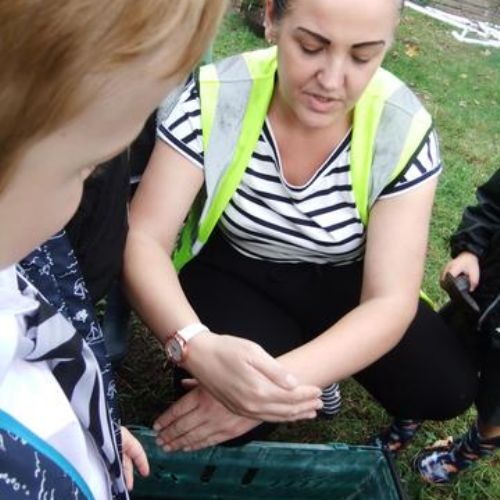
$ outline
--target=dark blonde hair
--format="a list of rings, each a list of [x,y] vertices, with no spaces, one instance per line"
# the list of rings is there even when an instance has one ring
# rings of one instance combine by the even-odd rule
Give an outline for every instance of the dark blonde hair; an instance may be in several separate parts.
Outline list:
[[[82,81],[86,75],[114,70],[143,55],[153,52],[175,37],[177,30],[189,31],[192,40],[183,50],[179,64],[174,73],[186,73],[193,67],[203,54],[214,34],[225,5],[224,0],[7,0],[0,2],[0,59],[2,67],[0,73],[0,190],[23,147],[30,142],[49,133],[65,123],[80,112],[90,97],[81,95]]]
[[[275,21],[279,21],[282,19],[293,0],[272,0],[273,6],[273,14]],[[396,0],[400,11],[402,11],[404,4],[404,0]]]

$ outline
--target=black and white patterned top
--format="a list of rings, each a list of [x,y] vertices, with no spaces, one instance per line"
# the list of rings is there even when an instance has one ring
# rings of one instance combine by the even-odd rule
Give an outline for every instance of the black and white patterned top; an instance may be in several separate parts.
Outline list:
[[[79,498],[76,494],[67,495],[68,488],[78,490],[88,498],[123,500],[128,498],[121,467],[120,454],[119,423],[112,411],[114,404],[114,382],[110,374],[101,330],[98,324],[73,252],[63,231],[30,254],[19,267],[0,271],[0,323],[1,339],[0,364],[0,498],[17,498],[15,494],[57,499]]]
[[[240,252],[250,257],[278,262],[301,262],[328,263],[339,265],[359,260],[364,255],[365,231],[355,204],[350,171],[351,132],[349,132],[312,177],[304,185],[293,185],[287,182],[283,174],[280,156],[270,123],[267,119],[240,185],[226,208],[219,225],[232,245]],[[197,166],[203,168],[203,147],[199,98],[196,86],[191,78],[172,113],[158,126],[158,136]],[[383,190],[380,198],[392,197],[405,193],[441,172],[441,164],[437,134],[432,131],[415,158],[394,181]]]

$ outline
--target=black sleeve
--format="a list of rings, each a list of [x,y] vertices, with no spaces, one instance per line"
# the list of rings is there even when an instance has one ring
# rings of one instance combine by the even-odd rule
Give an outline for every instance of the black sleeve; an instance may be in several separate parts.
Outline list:
[[[131,175],[134,177],[141,177],[149,160],[156,141],[156,111],[147,120],[142,131],[132,144],[130,148],[130,161]]]
[[[77,258],[92,300],[95,303],[104,297],[121,272],[124,248],[128,226],[127,215],[128,207],[130,170],[127,151],[99,166],[93,174],[85,181],[82,199],[77,211],[65,228]]]
[[[128,205],[131,189],[130,185],[131,177],[140,178],[152,152],[156,135],[156,111],[148,119],[139,135],[126,151],[107,162],[98,166],[93,174],[85,181],[82,199],[77,211],[65,228],[76,255],[92,300],[95,304],[106,295],[121,273],[124,249],[128,227]]]
[[[488,250],[495,235],[500,232],[500,170],[498,170],[486,183],[479,187],[476,193],[478,204],[474,206],[470,206],[465,209],[460,226],[451,239],[451,254],[453,258],[463,251],[469,251],[482,258]]]

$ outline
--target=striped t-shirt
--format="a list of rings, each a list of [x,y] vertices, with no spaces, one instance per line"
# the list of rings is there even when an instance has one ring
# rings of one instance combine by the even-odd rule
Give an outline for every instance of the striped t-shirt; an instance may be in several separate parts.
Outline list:
[[[280,156],[270,122],[266,119],[257,144],[239,186],[225,210],[219,222],[219,226],[229,241],[238,251],[250,257],[278,262],[301,262],[328,263],[338,265],[351,263],[363,257],[365,244],[365,230],[355,204],[350,171],[351,131],[333,151],[312,177],[304,185],[293,185],[287,182],[282,172]],[[204,168],[204,160],[199,98],[196,86],[192,78],[171,113],[158,127],[158,136],[199,168]],[[379,198],[398,196],[440,173],[441,163],[436,133],[432,131],[413,160],[394,181],[385,187]]]

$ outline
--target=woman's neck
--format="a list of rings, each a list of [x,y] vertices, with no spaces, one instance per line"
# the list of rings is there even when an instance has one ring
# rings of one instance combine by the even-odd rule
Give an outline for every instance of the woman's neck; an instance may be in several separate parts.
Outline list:
[[[268,114],[270,124],[281,162],[281,170],[284,177],[289,184],[296,185],[302,185],[308,182],[345,138],[351,126],[351,114],[347,115],[344,119],[334,123],[327,127],[305,127],[293,113],[273,101]]]
[[[324,127],[314,127],[303,123],[294,111],[283,99],[278,91],[275,90],[268,113],[268,117],[275,131],[284,130],[288,136],[295,137],[300,137],[304,140],[321,140],[328,137],[331,142],[333,137],[337,137],[339,141],[343,138],[351,127],[352,123],[352,111],[344,115],[339,119]]]

